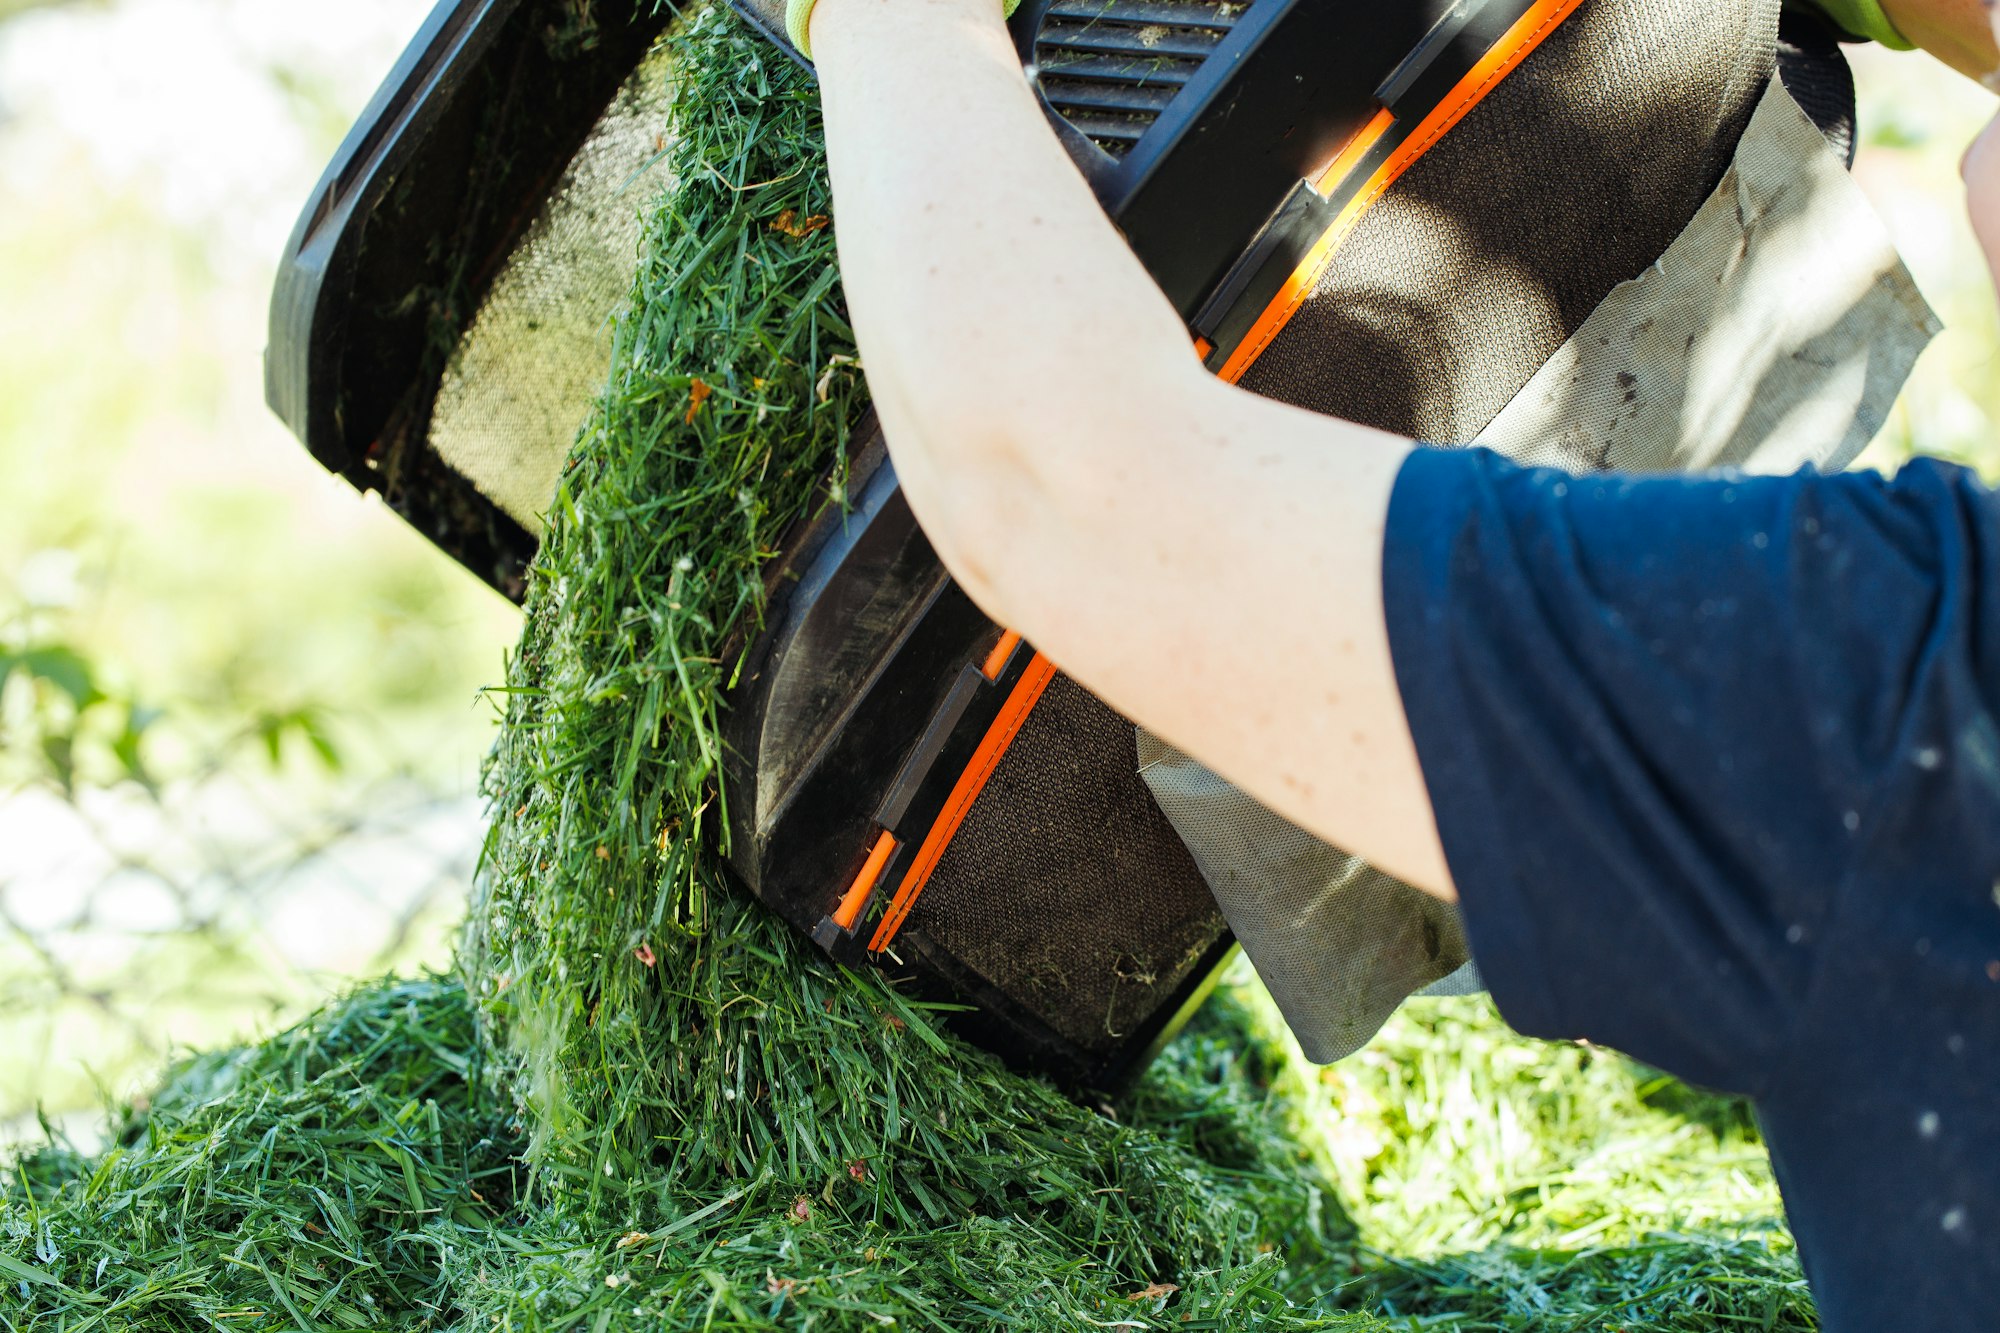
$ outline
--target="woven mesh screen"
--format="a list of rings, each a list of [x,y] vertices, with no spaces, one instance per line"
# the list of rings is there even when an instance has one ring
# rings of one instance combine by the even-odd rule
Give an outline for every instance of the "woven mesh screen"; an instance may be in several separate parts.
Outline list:
[[[667,147],[660,128],[668,123],[668,56],[660,47],[635,70],[568,165],[518,244],[502,264],[443,373],[429,426],[430,447],[499,507],[536,535],[564,460],[608,372],[614,318],[629,292],[639,261],[643,206],[666,188],[656,164]]]
[[[1684,230],[1726,172],[1774,69],[1779,0],[1590,0],[1385,194],[1346,242],[1308,299],[1241,382],[1246,388],[1279,400],[1435,442],[1464,443],[1479,435],[1617,286],[1647,270]],[[1239,937],[1313,1060],[1331,1061],[1357,1050],[1407,996],[1452,974],[1468,957],[1455,911],[1307,834],[1148,736],[1149,776],[1228,907]]]
[[[1132,725],[1069,680],[1058,676],[1035,708],[939,864],[910,918],[910,928],[983,975],[1062,1036],[1091,1052],[1110,1050],[1171,998],[1226,928],[1195,864],[1139,778]]]
[[[1464,443],[1476,437],[1617,284],[1635,277],[1665,250],[1721,179],[1773,67],[1779,0],[1590,0],[1426,154],[1366,215],[1299,312],[1241,382],[1262,395],[1435,443]]]

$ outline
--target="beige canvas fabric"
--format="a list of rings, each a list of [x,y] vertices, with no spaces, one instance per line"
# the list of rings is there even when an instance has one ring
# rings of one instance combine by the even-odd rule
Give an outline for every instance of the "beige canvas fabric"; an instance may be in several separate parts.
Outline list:
[[[1575,470],[1686,471],[1728,467],[1779,474],[1810,464],[1827,471],[1846,468],[1880,430],[1917,356],[1941,327],[1896,254],[1887,232],[1859,189],[1788,94],[1774,83],[1751,120],[1732,169],[1683,234],[1652,269],[1617,289],[1481,435],[1479,441],[1523,463]]]
[[[1476,440],[1518,461],[1576,470],[1672,471],[1730,467],[1763,472],[1845,468],[1880,429],[1916,358],[1940,328],[1865,197],[1790,96],[1774,79],[1741,139],[1732,168],[1681,236],[1646,273],[1616,289]],[[1303,832],[1169,745],[1141,732],[1138,759],[1152,791],[1195,858],[1235,932],[1310,1058],[1325,1064],[1359,1050],[1406,998],[1427,988],[1456,993],[1478,987],[1457,911]]]

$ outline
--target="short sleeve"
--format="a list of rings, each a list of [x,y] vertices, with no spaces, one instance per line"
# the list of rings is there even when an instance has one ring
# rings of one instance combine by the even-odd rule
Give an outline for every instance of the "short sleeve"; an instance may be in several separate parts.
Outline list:
[[[1405,466],[1392,498],[1384,555],[1385,602],[1396,673],[1477,959],[1508,1020],[1531,1035],[1599,1040],[1710,1086],[1755,1095],[1781,1055],[1847,877],[1906,752],[1911,701],[1947,627],[1952,523],[1965,487],[1944,469],[1917,464],[1894,484],[1868,474],[1771,478],[1583,478],[1516,467],[1485,451],[1418,451]]]

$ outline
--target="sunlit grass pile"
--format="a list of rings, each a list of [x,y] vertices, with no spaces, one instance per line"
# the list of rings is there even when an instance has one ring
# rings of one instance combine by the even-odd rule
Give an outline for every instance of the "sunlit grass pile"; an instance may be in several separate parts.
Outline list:
[[[726,885],[714,841],[717,698],[736,665],[726,646],[757,623],[765,561],[788,522],[840,495],[820,484],[866,405],[836,278],[816,102],[807,78],[718,12],[678,29],[673,189],[658,203],[607,389],[557,496],[487,781],[493,828],[456,975],[367,986],[271,1041],[185,1060],[147,1101],[116,1113],[107,1148],[84,1155],[56,1142],[14,1165],[0,1201],[0,1323],[11,1330],[1300,1328],[1803,1329],[1815,1326],[1747,1115],[1598,1051],[1520,1043],[1469,1001],[1406,1016],[1359,1059],[1325,1073],[1300,1063],[1253,984],[1233,983],[1118,1108],[1081,1108],[956,1041],[937,1019],[873,977],[841,972]]]

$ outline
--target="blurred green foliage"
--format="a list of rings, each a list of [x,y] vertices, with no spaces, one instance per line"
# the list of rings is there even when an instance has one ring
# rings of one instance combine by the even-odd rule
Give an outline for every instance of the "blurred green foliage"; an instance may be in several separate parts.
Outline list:
[[[63,5],[79,3],[81,0],[0,0],[0,23],[37,9],[45,9]],[[86,0],[92,3],[101,3],[103,0]]]
[[[322,472],[261,405],[263,317],[279,245],[249,261],[199,229],[160,216],[145,175],[109,180],[28,105],[0,130],[0,161],[12,153],[64,173],[34,183],[0,169],[0,396],[0,618],[51,603],[69,612],[68,645],[90,661],[117,664],[133,694],[221,718],[313,708],[321,735],[348,752],[363,775],[412,766],[437,779],[468,782],[490,735],[490,712],[477,706],[478,689],[500,678],[503,651],[518,629],[516,613],[382,509]],[[272,167],[293,177],[301,201],[334,139],[315,100],[297,102],[316,156]]]
[[[157,800],[161,780],[147,760],[148,738],[168,714],[115,684],[85,650],[39,626],[63,620],[43,615],[0,620],[0,781],[16,789],[42,780],[52,783],[67,799],[76,800],[81,786],[108,788],[130,782]],[[340,772],[344,763],[334,718],[326,707],[312,703],[272,704],[233,700],[222,717],[205,719],[190,711],[171,719],[184,725],[205,720],[202,731],[221,738],[210,742],[202,761],[209,766],[240,764],[246,751],[262,756],[273,773],[285,772],[288,755],[301,750],[328,772]],[[182,771],[171,776],[185,780],[198,775]]]
[[[165,1038],[217,1043],[252,1035],[299,1012],[342,979],[303,971],[291,957],[349,956],[355,968],[443,958],[461,884],[433,884],[477,845],[477,808],[469,799],[495,714],[479,691],[500,678],[519,615],[385,511],[321,471],[261,404],[265,309],[285,229],[373,83],[429,8],[428,0],[373,0],[272,11],[225,0],[86,0],[53,6],[0,0],[0,941],[0,1140],[37,1099],[56,1115],[80,1112],[157,1068]],[[315,936],[363,931],[348,897],[326,897],[319,924],[293,899],[371,877],[403,877],[366,925],[382,937],[332,950]],[[166,91],[133,88],[132,49],[165,33],[178,44],[153,51]]]
[[[151,789],[153,784],[140,752],[145,733],[159,714],[129,698],[109,696],[100,688],[94,666],[76,649],[60,642],[31,640],[11,645],[0,626],[0,760],[29,753],[67,795],[75,791],[80,748],[95,740],[111,763],[106,772]],[[4,707],[9,685],[18,678],[23,684],[14,694],[22,701],[10,711]]]

